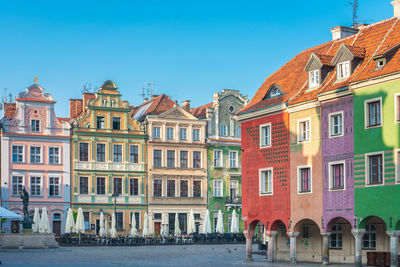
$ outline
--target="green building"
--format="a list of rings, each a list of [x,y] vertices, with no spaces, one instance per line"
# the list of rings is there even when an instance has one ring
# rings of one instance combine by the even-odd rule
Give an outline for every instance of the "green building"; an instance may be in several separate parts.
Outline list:
[[[241,215],[242,211],[241,190],[241,130],[240,123],[234,119],[235,114],[248,102],[247,96],[242,96],[238,90],[229,90],[225,89],[218,93],[214,93],[213,102],[202,106],[192,110],[192,113],[199,118],[207,120],[207,152],[208,166],[207,170],[208,188],[208,208],[210,213],[212,230],[216,231],[217,215],[219,210],[222,211],[224,219],[224,231],[229,232],[232,214],[234,209],[238,215],[240,233],[243,229],[243,225]]]

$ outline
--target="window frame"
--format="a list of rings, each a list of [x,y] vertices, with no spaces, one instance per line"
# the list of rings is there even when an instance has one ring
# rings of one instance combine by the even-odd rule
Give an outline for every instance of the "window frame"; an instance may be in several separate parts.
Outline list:
[[[25,163],[25,145],[21,144],[12,144],[11,151],[11,159],[12,163],[19,164]],[[22,147],[22,151],[20,154],[19,151],[16,155],[18,158],[18,156],[22,156],[22,160],[20,161],[14,161],[14,147]]]
[[[79,178],[79,194],[82,195],[89,195],[90,191],[89,188],[89,176],[78,176]],[[82,193],[81,186],[81,178],[86,178],[87,180],[87,191],[86,193]]]
[[[203,167],[202,152],[200,151],[192,151],[192,168],[197,169],[201,169]],[[195,153],[199,153],[200,157],[199,155],[199,160],[198,158],[200,165],[199,163],[199,167],[195,167],[195,159],[194,157]]]
[[[174,179],[167,179],[166,182],[166,188],[167,186],[166,194],[167,192],[166,197],[172,198],[170,197],[176,197],[177,190],[176,185],[176,180]],[[170,189],[170,184],[173,184],[173,194],[169,195],[170,191],[171,187]]]
[[[30,164],[42,164],[43,162],[43,146],[39,145],[29,145],[29,152]],[[40,156],[40,158],[39,162],[32,162],[32,147],[37,147],[35,148],[39,147],[40,151],[39,158]]]
[[[313,189],[312,182],[313,184],[312,173],[312,166],[311,164],[309,165],[303,165],[297,166],[297,194],[311,194],[313,193]],[[308,168],[309,168],[310,175],[309,179],[309,183],[310,189],[309,191],[302,191],[301,188],[301,170]]]
[[[305,118],[297,120],[297,142],[298,144],[302,143],[306,143],[311,142],[312,138],[312,131],[311,118]],[[302,131],[300,130],[300,126],[304,123],[305,123],[308,122],[309,128],[309,130],[305,132],[309,132],[309,134],[308,139],[299,138],[302,136]]]
[[[216,198],[222,198],[223,196],[223,180],[219,179],[215,179],[214,181],[213,179],[213,197]],[[216,191],[216,186],[217,183],[220,183],[220,187],[219,189],[220,195],[215,195],[217,194],[215,193],[219,191]]]
[[[385,166],[384,155],[384,151],[381,151],[377,152],[365,153],[365,168],[366,172],[365,179],[365,185],[369,187],[377,186],[381,186],[385,185]],[[370,167],[369,158],[372,156],[379,156],[379,154],[382,158],[382,183],[378,183],[374,184],[369,183],[370,179]]]
[[[365,250],[376,250],[377,246],[377,230],[375,225],[373,224],[366,224],[365,229],[366,230],[362,238],[362,249]],[[364,239],[367,234],[368,236],[368,241],[369,245],[368,247],[364,246],[365,239],[364,241]],[[375,235],[375,247],[370,247],[372,241],[373,243],[373,239],[371,239],[372,234],[373,235]],[[374,230],[370,230],[371,226],[375,227],[374,228]],[[368,231],[367,229],[368,227]]]
[[[83,162],[90,162],[90,142],[78,142],[78,161]],[[82,160],[81,157],[81,144],[87,144],[87,160]]]
[[[329,240],[329,249],[340,250],[344,249],[343,248],[343,232],[342,228],[340,224],[334,224],[332,227],[331,234]],[[336,238],[335,243],[336,241],[336,246],[332,246],[332,236],[335,236]],[[335,226],[337,228],[334,230]]]
[[[43,197],[43,175],[31,174],[29,176],[29,189],[30,197]],[[36,192],[34,195],[32,192],[32,178],[39,178],[40,180],[39,184],[35,183],[34,186],[39,186],[40,192],[37,196]]]
[[[192,197],[197,198],[201,198],[202,196],[202,181],[200,180],[193,180],[192,193]],[[200,185],[200,187],[199,191],[200,195],[199,196],[195,195],[195,182],[198,182]]]
[[[152,126],[152,139],[155,140],[160,140],[161,138],[161,127],[159,126]],[[157,130],[157,131],[155,130],[156,128]]]
[[[153,179],[153,192],[152,196],[155,197],[162,197],[163,195],[163,180],[161,179]],[[159,195],[157,194],[156,196],[155,192],[156,194],[156,181],[159,182],[160,189],[160,193]]]
[[[189,180],[183,179],[179,181],[179,197],[184,198],[188,198],[189,196]],[[185,183],[186,181],[186,188],[187,186],[186,192],[186,196],[184,196],[183,197],[182,192],[185,192],[182,189],[182,183]]]
[[[102,196],[107,194],[107,186],[106,177],[104,176],[96,176],[96,195],[98,195]],[[98,184],[99,179],[104,179],[104,193],[102,194],[100,194],[98,188],[99,190],[99,182]]]
[[[112,177],[112,194],[115,194],[116,190],[115,191],[116,187],[116,183],[118,183],[115,181],[120,181],[121,183],[120,182],[121,187],[121,191],[119,192],[118,196],[123,196],[124,194],[124,181],[123,177],[115,176],[116,177]]]
[[[229,167],[232,168],[238,168],[238,151],[230,150],[229,153]],[[235,156],[234,160],[235,164],[233,166],[232,164],[232,160],[231,155],[232,153],[236,155]]]
[[[124,212],[122,211],[119,211],[115,212],[115,217],[116,221],[115,219],[116,225],[116,231],[122,231],[126,230],[124,228]],[[117,223],[120,221],[118,219],[120,215],[122,219],[122,220],[121,224]]]
[[[55,197],[61,197],[62,194],[61,189],[62,191],[61,184],[61,177],[58,175],[48,175],[47,179],[48,181],[48,196],[52,198]],[[51,180],[51,178],[57,178],[58,180],[58,195],[52,195],[50,194],[51,190],[51,186],[53,185],[54,186],[55,184],[50,182]]]
[[[48,146],[48,163],[52,165],[58,165],[62,164],[61,157],[61,147],[59,146]],[[58,149],[58,161],[56,162],[52,162],[54,163],[50,162],[51,153],[50,155],[50,149],[54,148]]]
[[[176,168],[176,153],[177,155],[176,150],[171,150],[169,148],[166,152],[167,158],[167,168]],[[172,158],[169,157],[169,154],[172,154],[168,152],[173,152],[173,163],[171,166],[172,161]]]
[[[20,191],[22,191],[24,187],[25,183],[25,175],[23,174],[17,173],[13,173],[11,176],[11,196],[20,196],[18,189],[19,187],[21,188]],[[18,193],[14,194],[14,183],[13,179],[14,177],[17,178],[21,178],[21,183],[19,183],[19,180],[16,184],[17,188],[17,192]]]
[[[189,161],[189,151],[187,150],[180,150],[179,153],[179,168],[188,168],[189,164],[188,165]],[[185,159],[186,161],[186,165],[184,167],[182,163],[183,162],[185,162],[181,160]],[[182,153],[183,153],[186,152],[186,159],[183,156],[182,158]]]
[[[107,149],[105,148],[107,147],[106,144],[107,143],[96,143],[96,162],[106,163],[105,162],[107,161],[106,152]],[[103,145],[104,147],[104,161],[99,161],[99,157],[98,156],[99,154],[98,145]]]
[[[106,126],[105,120],[106,122],[105,118],[106,117],[102,115],[100,116],[96,116],[96,129],[105,129],[105,124]],[[98,120],[101,118],[103,118],[103,120],[101,121]],[[100,123],[100,128],[99,125],[99,121]]]
[[[214,149],[213,152],[213,167],[216,168],[223,168],[223,151],[220,149]],[[215,153],[218,152],[220,153],[219,163],[220,162],[218,166],[216,164]]]
[[[192,128],[192,141],[195,142],[199,142],[201,138],[200,137],[200,128]],[[197,130],[197,136],[195,133]],[[196,137],[198,138],[195,138]]]
[[[228,135],[227,131],[228,133],[227,125],[224,123],[223,122],[220,126],[220,134],[218,135],[225,137],[229,136]]]
[[[121,130],[121,118],[118,116],[114,116],[116,117],[112,117],[112,130]],[[116,128],[114,127],[114,123],[117,123],[117,121],[114,122],[114,119],[118,119],[118,126],[120,127]]]
[[[273,185],[274,181],[273,176],[273,167],[269,167],[267,168],[263,168],[259,169],[259,188],[258,186],[259,192],[259,196],[269,196],[273,195],[273,190],[274,186]],[[271,190],[268,192],[262,192],[262,173],[265,172],[271,172],[271,176],[270,174],[271,180]],[[269,183],[269,181],[266,181],[266,183]],[[268,178],[267,176],[266,178]]]
[[[163,165],[163,161],[162,163],[163,156],[162,154],[163,150],[159,149],[153,149],[153,167],[162,167]],[[160,157],[158,158],[157,156],[157,161],[159,158],[160,164],[158,165],[155,164],[156,160],[155,162],[156,157],[155,159],[155,154],[156,150],[158,152],[159,150],[160,154]]]
[[[179,127],[179,140],[182,141],[186,141],[188,140],[187,131],[187,127]],[[183,132],[185,133],[184,135],[184,139],[183,136]]]
[[[395,93],[394,96],[394,103],[395,101],[394,106],[395,107],[394,110],[395,114],[394,119],[395,117],[395,122],[396,124],[400,124],[400,93]]]
[[[341,191],[346,190],[346,161],[344,160],[342,161],[337,161],[329,162],[328,165],[329,171],[328,169],[329,181],[329,191]],[[343,188],[333,188],[333,176],[334,172],[333,171],[333,167],[334,165],[338,165],[341,164],[343,165]]]
[[[123,158],[124,152],[124,148],[123,150],[124,145],[119,143],[113,143],[112,146],[113,163],[120,163],[124,162],[124,156]],[[116,161],[115,158],[116,155],[118,160],[118,154],[115,154],[115,148],[116,146],[120,146],[121,147],[120,160],[121,161]]]
[[[399,184],[400,182],[400,149],[396,149],[394,150],[395,156],[395,171],[396,173],[395,172],[396,183]]]
[[[166,127],[166,139],[168,140],[172,140],[176,139],[174,138],[175,136],[174,132],[175,128],[173,127]],[[169,135],[172,131],[172,137]],[[168,131],[171,130],[171,132]]]
[[[237,138],[241,138],[241,126],[239,125],[237,126],[236,127],[236,136]]]
[[[352,70],[351,61],[349,60],[345,61],[342,62],[338,63],[337,64],[337,80],[343,80],[349,78],[351,75]],[[343,76],[341,75],[340,68],[344,66],[349,68],[348,69],[344,68],[343,69]]]
[[[364,113],[365,125],[365,129],[372,129],[376,128],[383,127],[383,123],[382,104],[382,97],[378,97],[370,99],[364,101]],[[379,103],[380,105],[380,124],[374,125],[369,125],[369,104],[373,103],[374,102],[379,102],[377,101],[381,102]]]
[[[264,123],[266,124],[261,124],[259,127],[259,135],[260,141],[259,139],[260,144],[260,148],[268,148],[272,146],[272,123]],[[269,146],[268,144],[264,144],[264,139],[265,139],[263,135],[263,128],[267,128],[265,127],[269,127]]]
[[[129,195],[132,196],[139,196],[140,187],[139,182],[139,178],[137,177],[129,177]],[[136,191],[137,189],[136,195],[135,192],[135,185],[134,183],[132,187],[132,181],[133,181],[136,180],[137,186]]]
[[[229,196],[231,200],[232,198],[233,197],[238,197],[239,195],[239,181],[237,180],[229,180]],[[234,190],[235,188],[236,194],[233,196],[231,193],[231,189],[233,188],[232,185],[234,185]]]
[[[343,111],[339,111],[337,112],[333,112],[328,114],[329,118],[329,124],[328,128],[329,132],[329,138],[335,138],[344,136],[344,113]],[[340,115],[341,117],[341,133],[339,134],[332,134],[333,126],[332,128],[333,117],[337,116]]]
[[[140,163],[139,162],[139,151],[140,149],[138,144],[129,144],[129,163],[136,164]],[[135,161],[135,153],[132,153],[132,147],[137,147],[136,162]],[[133,156],[133,161],[132,159]]]
[[[319,87],[321,83],[321,73],[320,69],[315,69],[317,70],[313,70],[309,71],[309,88],[312,88]],[[317,74],[319,75],[316,75]]]
[[[31,119],[31,132],[34,133],[40,133],[41,131],[42,126],[41,124],[41,120],[37,119]],[[38,122],[38,128],[40,129],[36,130],[33,130],[33,126],[32,123],[34,122]],[[35,126],[36,128],[36,125]]]

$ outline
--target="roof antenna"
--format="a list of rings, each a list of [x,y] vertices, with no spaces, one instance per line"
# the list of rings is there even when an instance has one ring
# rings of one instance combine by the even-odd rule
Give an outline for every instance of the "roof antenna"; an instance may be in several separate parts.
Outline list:
[[[353,22],[352,27],[354,28],[359,25],[358,20],[357,12],[358,10],[358,0],[355,0],[352,2],[347,3],[353,7]]]
[[[143,100],[148,99],[150,99],[153,94],[154,96],[154,92],[156,89],[154,88],[154,84],[151,80],[150,82],[146,82],[146,87],[142,88],[142,93],[140,95],[142,96]]]

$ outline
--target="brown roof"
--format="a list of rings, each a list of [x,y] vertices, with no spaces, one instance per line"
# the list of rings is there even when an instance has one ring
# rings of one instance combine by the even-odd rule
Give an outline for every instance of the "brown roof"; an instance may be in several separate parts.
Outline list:
[[[13,117],[16,111],[16,103],[4,103],[4,117],[10,118]]]
[[[60,122],[64,121],[68,122],[72,119],[71,118],[57,117],[57,118]]]
[[[162,94],[163,95],[153,96],[151,100],[147,101],[136,107],[132,109],[131,115],[137,119],[139,121],[140,121],[144,120],[147,115],[158,115],[172,108],[177,104],[166,95]]]
[[[212,107],[213,105],[212,101],[211,103],[206,104],[196,108],[193,108],[191,112],[192,115],[200,119],[206,119],[206,109]]]
[[[325,43],[306,50],[300,53],[274,73],[267,78],[263,84],[258,90],[249,104],[239,112],[239,114],[253,111],[280,103],[296,104],[316,99],[319,93],[335,90],[348,86],[350,83],[357,82],[393,73],[400,71],[400,52],[396,51],[392,57],[383,68],[377,70],[375,61],[373,59],[380,50],[384,47],[393,47],[400,44],[400,23],[398,18],[392,18],[362,28],[359,33],[350,37]],[[308,86],[308,73],[303,70],[313,52],[323,61],[321,54],[332,58],[336,53],[342,43],[353,53],[355,57],[362,59],[350,77],[346,80],[342,82],[336,82],[336,68],[332,68],[318,89],[307,92]],[[269,89],[274,84],[279,84],[285,94],[279,97],[263,100]]]

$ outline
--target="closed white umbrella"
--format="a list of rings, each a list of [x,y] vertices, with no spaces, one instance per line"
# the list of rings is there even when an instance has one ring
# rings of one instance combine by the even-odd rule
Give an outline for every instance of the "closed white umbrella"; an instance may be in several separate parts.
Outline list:
[[[37,208],[35,208],[33,220],[33,224],[32,229],[34,233],[40,232],[39,231],[40,218],[39,209]]]
[[[42,233],[50,233],[50,226],[48,218],[47,211],[46,207],[43,207],[42,212],[41,218],[39,226],[39,232]]]
[[[65,233],[71,233],[75,232],[75,225],[73,215],[72,209],[70,208],[69,207],[67,214],[65,229]]]
[[[236,214],[235,227],[235,233],[239,233],[239,214]]]
[[[114,211],[112,214],[111,230],[110,233],[112,238],[116,238],[117,237],[116,226],[116,216]]]
[[[175,219],[174,232],[175,236],[180,236],[181,234],[181,230],[179,226],[179,220],[178,213],[175,214]]]
[[[131,233],[130,231],[131,236],[135,236],[137,235],[137,231],[136,222],[135,213],[132,213],[131,228]]]
[[[107,216],[104,220],[105,230],[105,235],[107,235],[109,233],[108,228],[108,221]]]
[[[220,234],[224,233],[224,232],[223,215],[221,211],[220,209],[218,212],[217,221],[216,232],[218,233],[222,233]]]
[[[209,215],[209,211],[207,208],[205,216],[203,219],[203,224],[202,233],[205,234],[210,234],[211,232],[211,223]]]
[[[194,214],[192,208],[190,211],[188,223],[188,229],[187,233],[190,234],[194,233],[196,230],[194,216]]]
[[[161,235],[165,236],[168,235],[168,215],[169,214],[165,213],[162,216],[161,231]]]
[[[143,233],[142,231],[143,236],[148,236],[149,234],[149,227],[148,216],[147,211],[144,216],[143,229]]]
[[[100,223],[99,236],[102,237],[106,234],[104,226],[104,215],[102,211],[100,214]]]
[[[233,210],[231,217],[231,222],[230,229],[229,229],[231,233],[235,233],[239,232],[237,230],[237,217],[236,210]]]
[[[79,233],[84,233],[85,229],[84,219],[83,212],[82,208],[79,208],[78,211],[75,227],[76,232]]]

